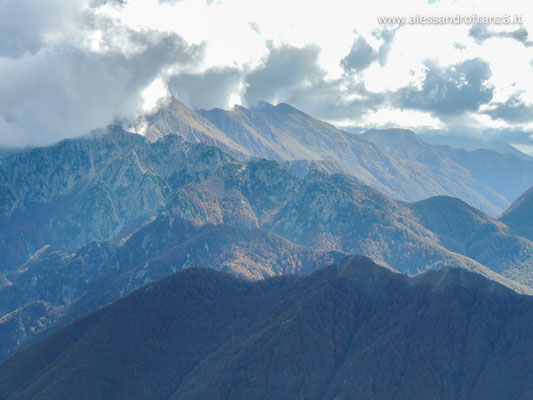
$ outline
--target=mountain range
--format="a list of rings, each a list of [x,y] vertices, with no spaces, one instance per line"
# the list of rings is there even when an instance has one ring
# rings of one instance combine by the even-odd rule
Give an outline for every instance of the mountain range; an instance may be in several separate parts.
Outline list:
[[[68,322],[110,302],[150,282],[189,266],[209,266],[251,280],[289,273],[308,273],[336,260],[345,253],[365,254],[392,270],[415,274],[434,268],[457,266],[478,272],[522,293],[533,293],[533,242],[519,235],[507,226],[455,198],[440,196],[413,203],[399,202],[345,175],[317,169],[310,163],[303,169],[269,160],[238,161],[215,147],[199,143],[192,144],[175,135],[166,135],[154,143],[115,127],[86,138],[65,141],[53,146],[16,154],[4,160],[4,223],[0,225],[3,281],[0,291],[0,337],[5,337],[0,353],[3,357]]]
[[[119,299],[137,289],[183,269],[203,265],[250,281],[289,274],[306,275],[353,253],[368,256],[388,270],[413,275],[450,267],[459,267],[480,274],[521,294],[533,294],[533,239],[528,222],[533,214],[530,190],[519,196],[533,181],[533,164],[525,158],[481,149],[470,152],[426,144],[410,130],[372,130],[360,135],[346,133],[284,104],[273,106],[265,103],[251,109],[192,111],[176,100],[147,119],[149,124],[144,137],[113,126],[95,131],[85,137],[66,140],[47,147],[5,152],[0,158],[0,360],[82,316]],[[518,198],[498,220],[493,217],[512,201],[515,193]]]
[[[389,147],[377,145],[368,139],[376,135],[361,136],[342,131],[327,123],[317,120],[287,104],[272,105],[264,102],[250,109],[240,106],[228,111],[220,109],[192,111],[173,98],[169,106],[148,117],[149,125],[145,136],[152,140],[171,133],[181,135],[187,140],[200,141],[209,144],[223,143],[220,148],[242,159],[250,156],[282,161],[312,161],[316,164],[324,164],[323,169],[344,173],[396,199],[408,201],[416,201],[437,195],[447,195],[459,198],[494,217],[500,215],[518,195],[527,189],[533,178],[533,158],[523,159],[515,154],[503,154],[490,150],[488,157],[496,160],[494,167],[487,166],[486,160],[477,158],[468,152],[457,152],[453,157],[447,154],[448,150],[421,142],[426,149],[439,153],[444,163],[439,164],[423,162],[424,157],[410,157],[400,152],[391,152]]]
[[[250,282],[213,270],[191,268],[151,284],[110,305],[80,319],[11,357],[0,365],[0,396],[7,400],[34,398],[45,399],[226,399],[241,398],[274,399],[347,399],[351,398],[440,399],[526,399],[533,390],[533,364],[530,359],[533,348],[533,297],[521,295],[481,276],[456,268],[432,271],[411,278],[380,267],[366,257],[350,256],[333,265],[304,277],[288,276]]]

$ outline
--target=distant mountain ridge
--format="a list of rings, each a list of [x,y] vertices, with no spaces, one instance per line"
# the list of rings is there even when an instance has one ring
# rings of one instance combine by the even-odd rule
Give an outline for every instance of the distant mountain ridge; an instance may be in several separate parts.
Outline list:
[[[470,137],[467,135],[461,135],[446,133],[439,134],[423,132],[420,137],[428,144],[443,146],[458,150],[476,151],[477,150],[490,150],[498,152],[502,154],[512,154],[526,160],[531,161],[531,155],[519,150],[514,146],[506,142],[499,140],[491,140],[490,138],[480,137]]]
[[[513,202],[509,208],[502,216],[500,220],[509,226],[517,233],[532,240],[533,240],[533,186],[527,190]]]
[[[459,177],[468,175],[470,184],[477,188],[482,187],[488,188],[494,192],[503,196],[509,204],[513,201],[528,187],[533,183],[533,159],[526,157],[520,157],[516,154],[502,153],[493,150],[479,149],[469,151],[460,149],[454,149],[448,146],[435,145],[427,144],[413,132],[408,130],[394,129],[374,130],[362,133],[361,137],[374,143],[399,157],[419,162],[427,165],[441,168],[454,173]],[[491,213],[492,217],[500,214]],[[467,201],[464,197],[455,196]]]
[[[304,277],[284,277],[251,283],[208,269],[188,269],[142,288],[123,299],[78,320],[39,342],[21,351],[0,364],[0,396],[7,400],[30,398],[43,399],[133,399],[150,398],[187,399],[258,398],[267,399],[290,398],[327,399],[352,398],[440,399],[444,397],[458,399],[525,399],[533,389],[533,365],[528,357],[533,350],[533,297],[519,295],[496,283],[461,269],[431,271],[413,278],[386,270],[365,257],[349,256],[339,263]]]
[[[305,160],[329,164],[325,169],[334,169],[347,174],[397,199],[409,201],[415,201],[442,194],[458,197],[494,216],[500,214],[508,205],[510,201],[496,191],[472,178],[465,168],[448,169],[444,166],[428,165],[395,155],[353,134],[347,133],[321,121],[317,120],[287,104],[272,105],[267,103],[248,109],[237,105],[230,111],[220,109],[192,111],[188,109],[176,99],[172,99],[170,106],[162,109],[149,118],[148,138],[156,138],[171,133],[183,136],[187,140],[199,141],[214,145],[213,137],[224,138],[225,142],[234,144],[232,151],[238,147],[242,154],[281,161]],[[191,129],[196,132],[200,127],[206,127],[203,135],[190,135]]]

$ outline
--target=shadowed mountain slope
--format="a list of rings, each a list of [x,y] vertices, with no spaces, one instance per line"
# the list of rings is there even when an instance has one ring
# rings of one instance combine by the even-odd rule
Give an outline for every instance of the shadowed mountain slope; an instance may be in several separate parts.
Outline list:
[[[10,275],[11,283],[0,290],[0,337],[5,339],[0,344],[0,360],[18,348],[34,341],[45,333],[110,302],[115,300],[146,284],[185,268],[205,265],[248,279],[258,279],[287,274],[306,274],[340,259],[344,253],[333,251],[315,250],[294,244],[273,233],[224,225],[193,226],[190,222],[173,217],[161,217],[148,224],[118,245],[111,242],[92,242],[71,255],[48,247],[23,265],[17,273]]]
[[[487,266],[492,270],[509,278],[533,286],[533,242],[523,237],[517,235],[506,225],[471,207],[459,199],[445,196],[439,196],[411,204],[411,207],[422,225],[437,235],[437,241],[448,250],[465,255]]]
[[[332,399],[348,398],[447,399],[525,399],[533,389],[533,365],[529,356],[533,350],[533,298],[516,293],[480,276],[461,269],[446,269],[411,278],[386,270],[364,257],[352,256],[334,265],[305,277],[284,277],[255,282],[246,282],[213,270],[189,269],[139,290],[119,301],[72,323],[54,334],[14,355],[0,365],[0,397],[10,400],[26,398],[53,399],[130,399],[153,398],[169,399],[242,398],[273,399],[283,398]]]
[[[516,200],[502,216],[500,220],[512,228],[517,233],[533,240],[533,187],[532,187],[519,196]]]

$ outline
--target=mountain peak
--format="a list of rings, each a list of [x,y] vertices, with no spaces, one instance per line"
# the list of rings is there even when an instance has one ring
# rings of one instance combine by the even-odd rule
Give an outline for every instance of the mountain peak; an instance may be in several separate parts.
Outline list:
[[[386,128],[384,129],[371,129],[368,131],[363,133],[389,134],[387,135],[399,135],[406,136],[417,137],[415,133],[412,130],[400,128]]]
[[[254,106],[249,107],[249,111],[260,112],[275,112],[281,114],[306,114],[287,103],[279,103],[275,106],[272,104],[264,101],[260,101],[253,105]],[[236,105],[235,107],[244,108],[243,106]]]
[[[420,201],[412,203],[413,207],[427,207],[435,211],[439,208],[445,207],[449,209],[452,208],[456,210],[460,210],[463,212],[470,212],[475,214],[482,215],[482,212],[474,208],[469,205],[465,201],[460,199],[456,197],[445,195],[436,195]]]
[[[477,290],[492,293],[516,295],[511,289],[507,288],[495,281],[486,278],[476,273],[467,270],[463,268],[452,267],[435,270],[432,270],[413,277],[409,279],[409,285],[418,286],[416,285],[430,286],[434,292],[439,292],[451,288],[455,289],[464,288],[462,289]]]
[[[279,103],[275,108],[276,111],[285,114],[306,114],[301,111],[286,103]]]
[[[409,144],[424,145],[424,142],[411,130],[404,129],[398,128],[391,128],[387,129],[372,129],[361,134],[361,137],[369,141],[373,142],[386,140],[387,141],[391,141],[394,143],[401,142],[404,144]]]
[[[250,107],[250,110],[257,111],[267,111],[271,110],[276,107],[274,105],[264,101],[258,101],[257,103]]]
[[[399,274],[381,265],[377,264],[370,258],[362,255],[348,255],[340,261],[336,269],[336,275],[345,278],[352,280],[361,288],[368,292],[375,291],[385,286],[391,279],[404,277],[404,275]]]
[[[240,111],[243,112],[247,112],[248,110],[247,108],[242,105],[238,104],[235,104],[233,107],[232,111],[236,112]],[[213,110],[215,110],[219,111],[226,112],[225,110],[218,108],[217,108]],[[208,110],[208,112],[210,111],[212,110]]]
[[[529,202],[533,202],[533,186],[532,186],[518,197],[510,206],[506,211],[504,215],[509,213],[518,208],[524,205]]]

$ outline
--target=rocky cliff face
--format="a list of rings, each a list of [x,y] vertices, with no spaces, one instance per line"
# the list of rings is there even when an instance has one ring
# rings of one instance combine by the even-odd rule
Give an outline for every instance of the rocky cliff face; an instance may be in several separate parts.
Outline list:
[[[384,264],[405,272],[414,273],[441,266],[452,265],[466,266],[482,271],[487,264],[503,274],[508,269],[527,267],[531,241],[515,240],[508,256],[494,260],[478,251],[467,251],[442,238],[437,225],[431,223],[447,213],[449,206],[433,207],[428,215],[421,216],[405,203],[395,201],[373,189],[343,175],[318,172],[312,167],[299,173],[276,162],[266,160],[239,162],[215,148],[201,144],[188,144],[175,135],[170,135],[152,144],[143,138],[116,129],[99,137],[67,141],[54,146],[16,155],[1,161],[3,203],[0,249],[3,273],[17,269],[44,246],[70,253],[92,240],[120,240],[163,212],[200,224],[225,224],[247,228],[260,228],[277,233],[292,241],[305,246],[366,254]],[[462,215],[452,218],[477,234],[480,225],[464,222]],[[502,238],[510,234],[504,227],[499,227]],[[478,240],[473,246],[483,247]]]
[[[40,148],[0,160],[0,213],[0,271],[10,270],[17,267],[45,245],[53,245],[59,249],[70,252],[75,250],[92,240],[106,240],[123,236],[130,233],[151,217],[156,216],[165,205],[174,188],[190,181],[201,181],[222,164],[231,162],[232,158],[213,147],[186,143],[178,136],[169,136],[152,145],[141,136],[131,134],[116,128],[110,128],[108,132],[102,132],[95,138],[68,140],[50,147]]]

